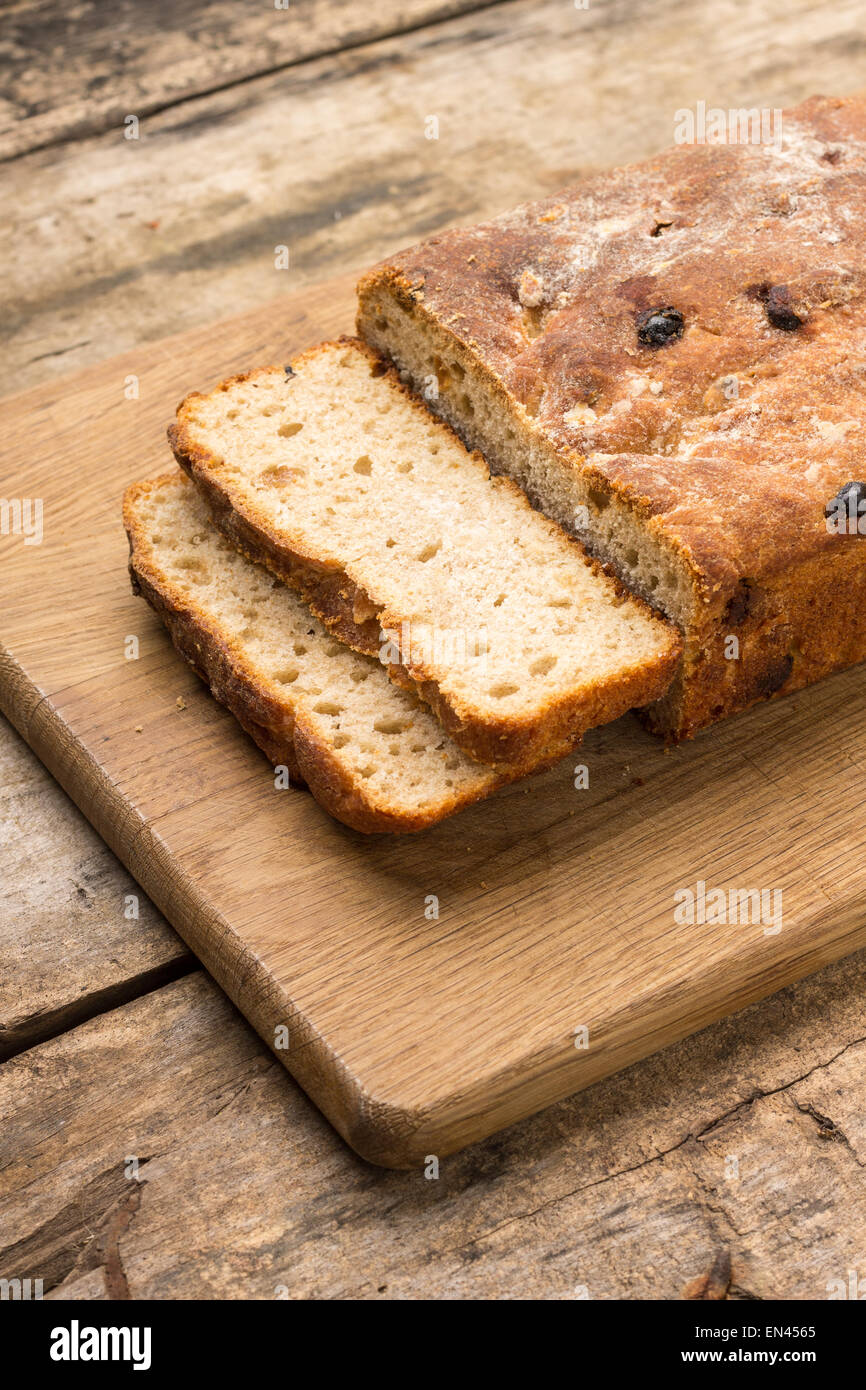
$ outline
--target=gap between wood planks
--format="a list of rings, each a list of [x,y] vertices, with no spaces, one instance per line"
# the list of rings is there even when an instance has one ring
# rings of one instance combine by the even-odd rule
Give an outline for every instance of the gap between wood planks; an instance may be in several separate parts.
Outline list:
[[[139,117],[151,117],[198,99],[216,95],[260,78],[275,75],[310,62],[335,57],[386,41],[411,35],[426,29],[434,29],[477,12],[494,8],[505,9],[516,0],[469,0],[464,4],[457,0],[454,4],[433,8],[431,14],[403,24],[385,25],[380,31],[373,26],[366,32],[345,42],[311,48],[285,60],[239,70],[222,81],[190,85],[188,89],[175,97],[137,100],[135,114]],[[13,139],[7,151],[0,134],[0,166],[35,152],[60,146],[78,139],[101,135],[123,119],[123,104],[118,97],[114,106],[103,107],[91,116],[74,120],[60,132],[16,145]]]
[[[47,1012],[29,1018],[23,1025],[6,1028],[0,1027],[0,1065],[14,1057],[56,1037],[65,1032],[188,975],[202,969],[200,962],[191,952],[124,980],[90,993]]]

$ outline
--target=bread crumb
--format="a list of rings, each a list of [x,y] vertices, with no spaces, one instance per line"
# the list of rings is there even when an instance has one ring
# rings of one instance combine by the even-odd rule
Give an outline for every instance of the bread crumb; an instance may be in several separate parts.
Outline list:
[[[178,710],[185,710],[187,707],[185,699],[180,695],[176,700],[176,706]]]
[[[597,419],[597,414],[593,408],[586,404],[577,404],[562,417],[565,424],[578,427],[589,424]]]
[[[535,270],[528,268],[522,272],[518,287],[518,298],[521,304],[529,308],[537,308],[542,304],[544,297],[544,283],[542,278]]]
[[[135,727],[135,732],[139,734],[143,732],[143,726],[139,725],[138,725],[136,726]]]

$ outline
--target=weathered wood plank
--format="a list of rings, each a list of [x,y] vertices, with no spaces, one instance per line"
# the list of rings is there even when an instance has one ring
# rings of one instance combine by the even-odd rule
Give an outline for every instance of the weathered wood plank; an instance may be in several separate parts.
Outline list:
[[[358,5],[357,0],[211,0],[151,0],[144,6],[133,0],[73,0],[73,4],[53,0],[22,0],[5,6],[2,24],[2,75],[0,79],[0,160],[121,125],[126,115],[146,116],[164,107],[326,53],[356,46],[386,35],[403,32],[496,2],[492,0],[384,0],[375,6]]]
[[[729,1298],[827,1298],[827,1282],[864,1268],[866,1134],[859,1098],[866,1047],[866,953],[862,953],[441,1164],[439,1178],[373,1169],[353,1156],[204,975],[191,976],[36,1048],[0,1068],[0,1276],[42,1277],[54,1297],[217,1298],[576,1298],[678,1298],[726,1254],[731,1263]],[[123,1175],[130,1157],[138,1158],[140,1183]]]
[[[0,718],[0,957],[0,1059],[192,969],[193,957],[57,784],[8,725]],[[138,910],[138,918],[124,916],[127,911]]]
[[[211,321],[367,262],[444,224],[478,216],[560,185],[590,169],[638,157],[672,143],[675,111],[702,98],[723,104],[781,105],[820,89],[845,92],[862,84],[865,41],[860,0],[817,8],[808,0],[776,0],[765,6],[730,0],[722,6],[685,0],[649,0],[637,10],[626,0],[616,0],[581,11],[560,0],[514,1],[248,82],[144,119],[138,141],[126,141],[119,130],[69,146],[44,150],[6,165],[1,243],[8,280],[4,320],[7,344],[0,362],[6,392],[196,324]],[[275,246],[289,247],[290,270],[275,270]],[[439,119],[438,140],[424,138],[429,115]]]

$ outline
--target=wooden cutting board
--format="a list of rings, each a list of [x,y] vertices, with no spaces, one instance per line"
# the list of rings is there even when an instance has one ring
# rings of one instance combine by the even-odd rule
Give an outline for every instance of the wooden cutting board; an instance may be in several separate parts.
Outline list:
[[[668,753],[630,717],[589,737],[580,755],[415,838],[366,838],[330,821],[304,791],[276,789],[268,763],[182,662],[148,608],[129,591],[119,497],[127,482],[171,466],[163,432],[181,395],[255,363],[277,361],[352,324],[352,280],[348,279],[140,350],[0,406],[4,447],[1,498],[43,499],[42,544],[0,535],[0,706],[200,958],[351,1146],[374,1163],[404,1167],[453,1152],[866,943],[866,691],[862,667],[752,712]],[[680,921],[700,883],[710,890],[762,890],[782,897],[766,899],[766,921]],[[577,761],[588,767],[589,787],[574,786]]]

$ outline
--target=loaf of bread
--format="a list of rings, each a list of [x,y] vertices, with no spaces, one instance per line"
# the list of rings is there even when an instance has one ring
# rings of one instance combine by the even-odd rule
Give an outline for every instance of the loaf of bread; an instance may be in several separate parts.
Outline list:
[[[130,543],[130,569],[135,590],[143,594],[167,626],[178,649],[274,763],[286,767],[294,781],[305,782],[328,813],[363,832],[418,831],[486,795],[513,774],[473,763],[447,738],[425,705],[390,682],[380,664],[333,639],[299,598],[265,570],[244,559],[213,527],[206,504],[183,474],[175,472],[129,488],[124,498],[124,520]]]
[[[240,550],[297,589],[327,628],[358,651],[380,658],[395,681],[413,689],[431,706],[447,733],[475,760],[527,771],[561,756],[590,728],[664,693],[678,661],[681,641],[673,628],[628,594],[555,525],[537,512],[509,479],[492,478],[481,456],[472,454],[363,345],[346,340],[313,348],[287,368],[263,369],[229,380],[207,395],[192,393],[181,405],[169,436],[176,456],[210,501],[217,524]]]
[[[685,636],[682,664],[669,691],[646,712],[652,728],[677,739],[770,695],[785,694],[866,656],[866,514],[866,451],[866,98],[814,99],[783,115],[781,145],[735,144],[682,147],[471,228],[451,231],[389,259],[362,279],[358,330],[496,470],[513,477],[542,511],[575,533],[620,578],[680,626]]]

